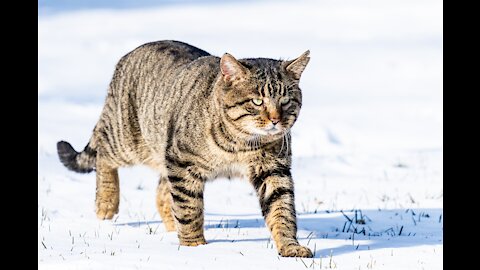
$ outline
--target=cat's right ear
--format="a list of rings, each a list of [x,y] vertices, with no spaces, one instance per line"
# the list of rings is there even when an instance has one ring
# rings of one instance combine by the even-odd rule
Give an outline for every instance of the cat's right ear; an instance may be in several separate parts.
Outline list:
[[[220,67],[223,78],[226,83],[231,83],[237,80],[239,80],[245,77],[246,73],[246,68],[231,55],[227,53],[225,53],[222,57],[220,61]]]

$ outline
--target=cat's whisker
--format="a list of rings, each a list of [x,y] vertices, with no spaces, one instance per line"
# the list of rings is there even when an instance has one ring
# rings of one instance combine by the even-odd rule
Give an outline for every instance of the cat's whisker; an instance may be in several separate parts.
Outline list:
[[[283,132],[282,135],[282,143],[281,148],[277,156],[277,157],[280,156],[280,155],[282,152],[284,146],[285,136],[286,132]]]
[[[287,151],[285,153],[285,158],[288,155],[289,151],[289,147],[290,141],[289,137],[291,136],[290,131],[289,129],[286,133],[285,140],[286,138],[286,149]]]

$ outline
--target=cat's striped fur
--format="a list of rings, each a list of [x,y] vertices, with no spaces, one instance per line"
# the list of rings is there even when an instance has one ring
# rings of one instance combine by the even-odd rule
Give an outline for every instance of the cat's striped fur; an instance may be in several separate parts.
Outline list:
[[[66,142],[62,141],[57,144],[60,159],[67,168],[79,172],[89,172],[95,169],[97,179],[96,202],[96,212],[99,219],[110,219],[118,212],[119,200],[119,188],[118,167],[145,164],[158,170],[161,176],[158,187],[157,206],[167,230],[177,230],[181,245],[195,246],[206,243],[203,232],[203,189],[206,181],[221,176],[243,176],[249,179],[257,192],[263,214],[277,246],[279,253],[283,256],[311,257],[313,253],[307,248],[299,245],[296,236],[297,230],[291,164],[290,129],[298,117],[302,99],[299,83],[300,76],[309,61],[308,51],[295,60],[285,61],[261,58],[237,60],[227,53],[221,58],[213,56],[204,51],[184,43],[175,41],[160,41],[143,45],[124,56],[117,64],[100,119],[94,129],[91,139],[83,152],[78,153]]]

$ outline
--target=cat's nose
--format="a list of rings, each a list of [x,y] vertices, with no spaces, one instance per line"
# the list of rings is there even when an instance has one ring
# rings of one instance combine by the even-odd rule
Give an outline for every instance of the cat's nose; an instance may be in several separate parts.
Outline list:
[[[268,111],[268,119],[275,125],[280,122],[281,118],[281,112],[279,110],[275,109],[272,109]]]
[[[270,118],[270,121],[275,125],[280,122],[280,118],[274,117],[276,118]]]

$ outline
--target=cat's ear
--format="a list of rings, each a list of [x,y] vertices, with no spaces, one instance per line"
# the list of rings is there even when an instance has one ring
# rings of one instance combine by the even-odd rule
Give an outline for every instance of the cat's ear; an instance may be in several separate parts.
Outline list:
[[[234,81],[245,77],[246,73],[246,68],[231,55],[227,53],[225,53],[222,57],[220,61],[220,67],[223,77],[224,81],[230,83]]]
[[[302,73],[306,67],[309,62],[310,58],[309,56],[310,52],[308,49],[307,51],[297,58],[293,60],[287,61],[284,64],[286,72],[292,75],[294,79],[299,80],[301,76]]]

